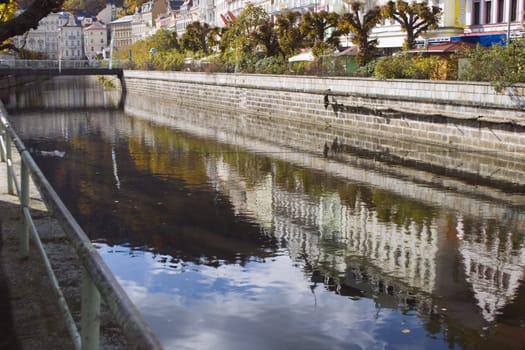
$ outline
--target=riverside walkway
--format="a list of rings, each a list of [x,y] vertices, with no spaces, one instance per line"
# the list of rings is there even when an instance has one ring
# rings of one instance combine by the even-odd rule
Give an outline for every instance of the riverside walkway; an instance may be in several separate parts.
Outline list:
[[[22,214],[20,199],[8,187],[8,162],[1,158],[0,167],[0,350],[33,349],[83,349],[163,349],[156,338],[138,313],[88,240],[81,234],[76,236],[70,232],[79,229],[67,210],[63,209],[51,193],[52,189],[45,191],[47,180],[40,178],[41,174],[29,178],[27,192],[29,199],[27,207],[31,215],[35,230],[30,232],[37,235],[39,240],[32,237],[29,241],[28,255],[24,257],[20,236],[20,228],[26,214]],[[14,172],[17,177],[21,174],[21,163],[31,160],[24,148],[20,156],[19,149],[24,146],[19,141],[16,148],[14,142],[5,146],[11,149],[11,161]],[[93,293],[100,306],[93,309]],[[50,276],[46,264],[51,266],[54,276]],[[20,187],[24,189],[23,180],[19,178]],[[93,334],[93,321],[97,327]],[[2,117],[2,127],[7,121]],[[44,250],[47,260],[41,255]],[[101,292],[92,292],[95,287]],[[86,282],[93,278],[97,282]],[[59,291],[55,288],[58,283]]]
[[[0,259],[2,286],[2,315],[5,332],[0,340],[0,349],[72,349],[73,345],[64,323],[55,297],[39,256],[31,246],[29,258],[22,258],[20,252],[20,244],[17,235],[21,219],[21,213],[19,200],[17,196],[8,194],[7,181],[7,163],[3,161],[0,165]],[[65,270],[60,278],[62,283],[67,283],[74,289],[77,284],[79,266],[75,265],[68,251],[69,245],[66,240],[63,232],[47,210],[34,184],[30,180],[30,209],[34,215],[35,223],[42,234],[42,241],[47,245],[46,250],[51,251],[50,257],[58,262],[63,261],[62,265]],[[13,164],[16,174],[20,174],[20,158],[14,145],[12,148]],[[66,260],[72,264],[65,264]]]

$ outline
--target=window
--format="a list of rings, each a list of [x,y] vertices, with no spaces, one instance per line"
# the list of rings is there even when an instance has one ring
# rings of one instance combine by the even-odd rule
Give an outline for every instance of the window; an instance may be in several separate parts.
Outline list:
[[[498,0],[497,7],[498,5],[497,12],[497,23],[502,23],[504,20],[504,0]]]
[[[516,21],[517,19],[517,0],[511,0],[510,3],[511,8],[510,11],[510,20],[512,21]]]
[[[480,4],[481,6],[480,2],[474,2],[473,5],[473,13],[472,24],[475,25],[479,25],[480,23],[480,11],[481,9]]]
[[[486,1],[485,4],[485,19],[484,23],[486,24],[490,24],[492,19],[491,17],[492,9],[492,2],[490,1]]]

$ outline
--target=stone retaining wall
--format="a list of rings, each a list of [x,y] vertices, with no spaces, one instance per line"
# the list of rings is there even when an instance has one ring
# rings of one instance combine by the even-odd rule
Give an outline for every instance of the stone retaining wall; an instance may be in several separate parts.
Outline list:
[[[155,72],[125,71],[125,86],[134,100],[138,96],[153,97],[166,109],[182,106],[199,111],[219,111],[224,115],[220,126],[249,135],[302,150],[325,153],[328,146],[330,154],[337,152],[339,158],[350,152],[371,152],[382,158],[399,163],[420,163],[428,166],[477,176],[472,182],[496,180],[515,184],[525,171],[525,111],[517,98],[508,95],[495,93],[489,84],[478,83],[409,81],[382,81],[370,79],[332,78],[228,74],[211,74],[184,72]],[[514,88],[513,94],[525,95],[525,87]]]

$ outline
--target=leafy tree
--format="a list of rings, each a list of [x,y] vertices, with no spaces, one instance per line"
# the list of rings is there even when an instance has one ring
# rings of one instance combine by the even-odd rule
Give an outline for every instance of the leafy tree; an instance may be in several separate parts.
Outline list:
[[[166,67],[172,67],[178,65],[180,59],[176,54],[178,49],[178,45],[176,37],[176,33],[173,33],[167,30],[159,30],[153,35],[143,40],[140,40],[129,46],[119,49],[115,54],[116,58],[123,61],[128,60],[131,51],[131,56],[132,62],[128,62],[132,68],[134,67],[146,69],[151,69],[155,68],[155,63],[159,68]],[[153,56],[150,52],[150,48],[156,48],[157,51]],[[171,61],[167,63],[164,61]]]
[[[241,36],[251,37],[258,31],[260,26],[263,25],[270,19],[268,13],[261,7],[256,6],[249,2],[248,2],[243,10],[239,16],[233,21],[232,26],[236,31],[237,34]]]
[[[84,1],[82,0],[66,0],[63,5],[63,8],[69,12],[74,13],[72,14],[76,13],[76,10],[79,9],[83,9],[84,7]]]
[[[168,51],[174,49],[179,49],[179,43],[177,39],[177,33],[164,29],[160,29],[155,34],[148,38],[148,42],[150,46],[156,48],[159,52]]]
[[[362,66],[366,65],[375,55],[378,42],[377,39],[370,39],[370,32],[379,22],[382,18],[381,12],[381,8],[377,6],[373,7],[363,14],[363,3],[362,3],[356,1],[350,4],[351,12],[344,14],[341,19],[339,27],[346,33],[350,32],[353,34],[352,43],[359,47],[359,51],[356,57],[357,63]]]
[[[343,32],[338,28],[338,24],[340,16],[336,13],[323,11],[324,12],[309,12],[303,15],[299,26],[300,30],[305,36],[313,50],[314,54],[318,56],[326,50],[337,47],[339,43],[339,37]]]
[[[496,91],[501,92],[507,87],[517,83],[525,83],[525,44],[521,41],[517,40],[513,40],[506,46],[494,45],[489,48],[478,46],[474,49],[464,51],[463,54],[468,59],[468,63],[461,73],[459,78],[463,80],[480,81],[486,81],[491,82]]]
[[[123,5],[124,13],[121,15],[130,15],[135,13],[136,9],[149,0],[124,0]]]
[[[217,51],[219,48],[219,46],[221,39],[227,28],[222,27],[212,27],[208,33],[207,38],[206,37],[207,44],[210,50]]]
[[[211,29],[207,23],[203,23],[196,21],[189,24],[186,28],[186,30],[181,39],[181,45],[182,49],[189,51],[195,52],[201,52],[208,56],[209,51],[208,42],[208,36]]]
[[[3,0],[5,1],[0,1],[0,22],[2,23],[7,21],[13,18],[18,7],[17,3],[14,1]]]
[[[0,3],[0,11],[4,12],[5,16],[1,18],[0,23],[0,48],[15,48],[5,41],[17,35],[21,35],[31,29],[36,29],[40,20],[52,12],[58,12],[61,8],[64,0],[35,0],[19,15],[13,18],[16,8],[16,4],[14,0],[2,0]]]
[[[265,55],[270,57],[277,56],[281,51],[279,43],[277,34],[273,23],[268,17],[268,20],[260,25],[257,31],[253,35],[257,43],[263,47],[265,51]]]
[[[223,60],[230,65],[235,65],[235,70],[242,70],[253,69],[253,65],[258,59],[258,48],[260,44],[261,34],[261,27],[268,23],[270,20],[268,13],[263,8],[255,6],[248,2],[247,5],[238,17],[233,20],[221,37],[221,41],[219,45],[222,55]]]
[[[407,34],[404,45],[404,49],[411,49],[415,47],[417,37],[425,31],[438,28],[438,24],[441,17],[442,11],[438,6],[428,6],[426,1],[419,3],[413,2],[409,4],[408,2],[401,0],[394,1],[390,0],[382,7],[382,13],[385,18],[389,18],[394,21],[400,24],[402,30],[406,32]]]
[[[281,51],[285,56],[292,56],[298,49],[303,48],[305,44],[304,40],[306,36],[301,31],[299,27],[301,13],[296,11],[289,11],[279,15],[276,19],[276,33],[279,43]]]
[[[75,13],[79,10],[83,10],[87,13],[91,15],[95,15],[103,9],[106,5],[106,0],[66,0],[63,5],[64,9],[70,12]]]

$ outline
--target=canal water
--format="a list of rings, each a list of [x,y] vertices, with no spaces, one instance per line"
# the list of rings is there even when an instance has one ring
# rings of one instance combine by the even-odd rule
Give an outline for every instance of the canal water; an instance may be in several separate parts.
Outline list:
[[[486,183],[476,191],[461,192],[446,185],[447,181],[461,182],[461,179],[447,179],[440,187],[349,164],[342,160],[276,146],[199,123],[193,112],[170,104],[170,115],[152,115],[138,110],[142,96],[127,96],[125,113],[119,106],[119,91],[103,91],[98,83],[62,78],[23,88],[5,99],[14,126],[40,167],[167,349],[521,349],[525,343],[525,205],[523,193],[507,193]]]

